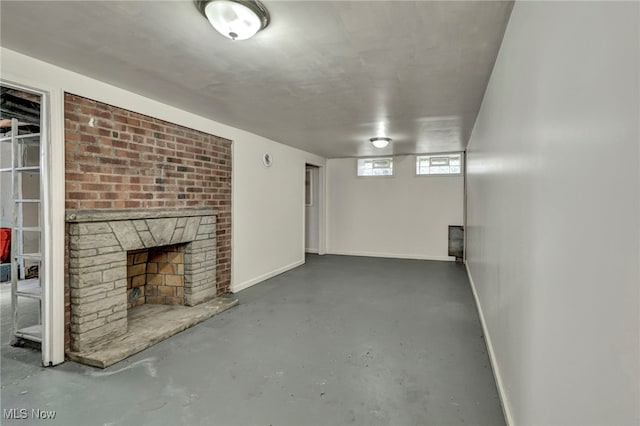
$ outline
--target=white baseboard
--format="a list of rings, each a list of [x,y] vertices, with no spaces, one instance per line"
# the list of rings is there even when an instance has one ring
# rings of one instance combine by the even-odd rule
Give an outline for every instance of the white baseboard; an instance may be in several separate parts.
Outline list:
[[[512,426],[514,424],[504,385],[501,376],[498,364],[495,355],[489,332],[486,324],[482,308],[477,294],[475,285],[467,263],[465,263],[465,266],[470,283],[483,331],[493,373],[497,386],[503,412],[507,426]]]
[[[230,290],[232,293],[236,293],[259,283],[273,277],[295,268],[304,264],[306,260],[302,259],[293,263],[274,270],[238,284],[233,284],[230,286]]]
[[[305,253],[318,254],[318,249],[306,248],[305,249]]]
[[[408,254],[383,253],[375,252],[346,251],[345,251],[330,251],[326,254],[338,255],[353,256],[369,257],[390,258],[422,260],[450,261],[455,261],[455,257],[451,256],[431,256]]]

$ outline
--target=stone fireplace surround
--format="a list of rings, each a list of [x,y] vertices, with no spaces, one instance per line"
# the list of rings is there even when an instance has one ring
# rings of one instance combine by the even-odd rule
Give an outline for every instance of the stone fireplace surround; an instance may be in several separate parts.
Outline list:
[[[184,243],[184,305],[194,306],[216,298],[216,211],[209,209],[128,209],[123,210],[84,210],[67,212],[69,239],[69,280],[71,295],[71,350],[77,352],[86,352],[127,333],[128,326],[127,303],[127,251]]]

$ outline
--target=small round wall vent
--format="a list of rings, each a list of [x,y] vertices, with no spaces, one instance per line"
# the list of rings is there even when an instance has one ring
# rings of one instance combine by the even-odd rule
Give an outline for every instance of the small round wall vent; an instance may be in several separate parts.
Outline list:
[[[264,154],[262,160],[265,167],[269,167],[272,165],[273,161],[272,155],[268,152]]]

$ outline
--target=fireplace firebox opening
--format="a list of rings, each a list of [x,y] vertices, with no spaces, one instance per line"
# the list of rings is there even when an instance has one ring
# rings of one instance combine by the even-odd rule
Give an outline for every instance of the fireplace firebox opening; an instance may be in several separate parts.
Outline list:
[[[145,304],[184,305],[184,256],[185,244],[174,245],[127,251],[127,305],[128,309]]]

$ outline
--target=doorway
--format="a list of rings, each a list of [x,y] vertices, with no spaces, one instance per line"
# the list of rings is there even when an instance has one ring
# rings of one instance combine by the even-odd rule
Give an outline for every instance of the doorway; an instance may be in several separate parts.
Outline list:
[[[48,137],[47,108],[48,98],[46,93],[2,81],[0,85],[1,108],[0,113],[0,187],[2,194],[0,205],[0,218],[1,290],[3,307],[10,307],[10,321],[3,321],[3,335],[10,337],[3,344],[20,347],[24,346],[40,349],[43,355],[43,364],[48,365],[43,354],[48,354],[49,337],[47,311],[47,271],[49,218],[48,205],[49,193],[48,178]]]
[[[320,167],[309,164],[305,164],[305,243],[304,245],[305,253],[321,254],[320,243],[320,237],[321,213],[320,205],[321,201],[320,186]]]

